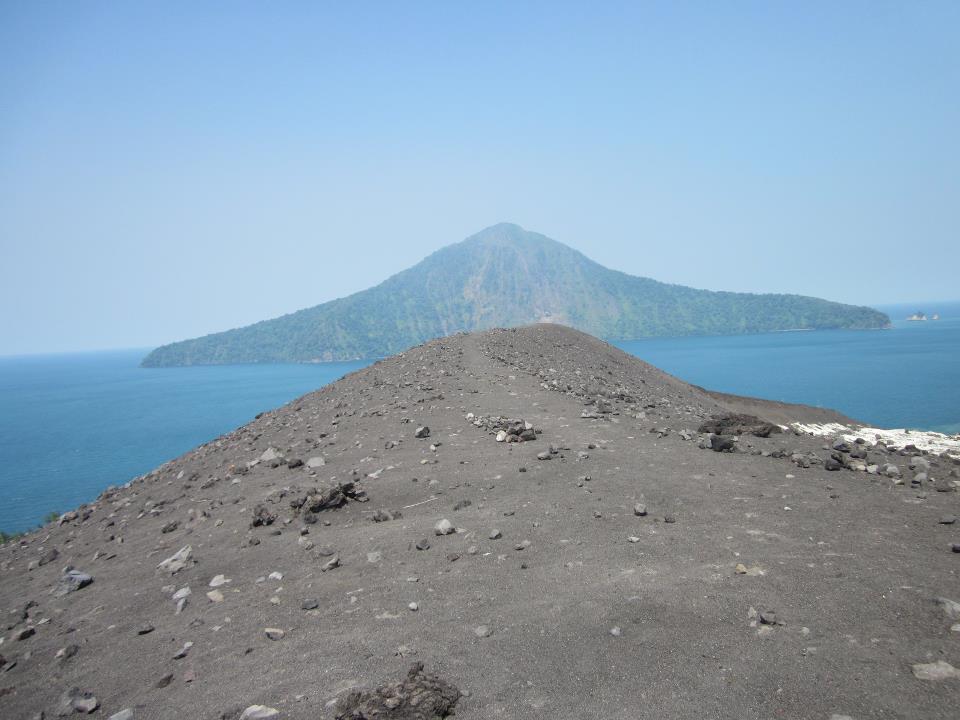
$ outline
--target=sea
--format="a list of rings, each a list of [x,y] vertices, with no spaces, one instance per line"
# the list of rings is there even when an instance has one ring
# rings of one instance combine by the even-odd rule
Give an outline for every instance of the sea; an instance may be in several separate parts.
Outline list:
[[[33,528],[51,513],[65,511],[93,499],[108,486],[122,484],[199,445],[250,421],[259,412],[274,408],[369,364],[365,362],[144,369],[138,366],[148,349],[0,358],[0,530],[9,533]],[[960,433],[960,303],[922,304],[881,307],[895,321],[892,329],[868,331],[797,331],[744,336],[665,338],[615,343],[622,349],[684,380],[712,390],[831,408],[876,427],[933,430],[951,434]],[[918,310],[941,315],[939,321],[911,322],[905,318]]]

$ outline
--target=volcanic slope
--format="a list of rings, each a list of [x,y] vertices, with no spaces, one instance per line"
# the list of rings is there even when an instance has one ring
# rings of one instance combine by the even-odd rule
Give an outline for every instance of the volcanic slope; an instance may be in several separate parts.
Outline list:
[[[849,446],[789,432],[734,438],[697,433],[702,421],[741,409],[572,329],[545,325],[440,339],[375,364],[250,422],[0,550],[0,606],[5,610],[0,648],[0,717],[37,718],[96,709],[97,716],[144,718],[362,718],[374,706],[382,719],[443,716],[453,704],[458,718],[955,718],[960,694],[960,631],[958,562],[956,467],[951,459],[878,446]],[[830,420],[827,411],[778,404],[777,412],[799,421]],[[896,465],[902,477],[886,477],[887,465]],[[855,471],[861,462],[884,473]],[[377,696],[354,692],[381,687]]]

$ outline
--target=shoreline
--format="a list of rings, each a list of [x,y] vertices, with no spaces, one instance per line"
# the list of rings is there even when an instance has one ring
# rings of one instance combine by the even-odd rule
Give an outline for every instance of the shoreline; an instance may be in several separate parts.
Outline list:
[[[795,422],[786,427],[809,435],[826,437],[841,436],[849,443],[861,439],[872,446],[881,442],[889,447],[901,449],[908,445],[914,445],[917,449],[938,454],[945,454],[960,459],[960,433],[953,435],[933,431],[911,430],[905,428],[889,429],[864,426],[851,426],[838,423],[806,423]]]

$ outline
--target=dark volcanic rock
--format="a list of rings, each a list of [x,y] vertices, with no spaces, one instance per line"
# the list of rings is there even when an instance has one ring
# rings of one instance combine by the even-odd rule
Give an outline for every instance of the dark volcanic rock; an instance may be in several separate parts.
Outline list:
[[[266,506],[261,504],[256,507],[253,512],[253,517],[250,524],[251,528],[256,527],[272,525],[277,518],[276,514],[269,510]]]
[[[772,434],[781,433],[782,429],[777,425],[773,424],[754,416],[745,414],[728,414],[712,418],[701,424],[697,431],[704,433],[712,433],[718,435],[753,435],[759,437],[768,437]]]
[[[435,675],[426,673],[423,669],[423,663],[414,663],[403,681],[382,686],[373,691],[352,691],[337,703],[336,720],[435,720],[453,715],[455,707],[462,694],[456,687]]]
[[[728,452],[733,451],[735,447],[735,443],[732,437],[725,437],[718,435],[713,435],[710,439],[710,446],[713,451],[718,452]]]
[[[84,588],[93,583],[94,579],[91,575],[71,568],[68,568],[60,579],[58,584],[54,591],[54,595],[59,596],[63,596]]]

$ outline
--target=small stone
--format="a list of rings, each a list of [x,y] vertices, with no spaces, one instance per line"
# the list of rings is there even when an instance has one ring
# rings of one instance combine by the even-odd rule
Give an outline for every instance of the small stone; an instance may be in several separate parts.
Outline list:
[[[676,518],[674,516],[670,515],[666,515],[664,518],[664,523],[671,524],[675,523],[676,522]]]
[[[189,561],[193,549],[189,545],[182,548],[173,555],[158,564],[157,569],[174,574],[183,569]]]
[[[647,509],[645,505],[640,503],[636,503],[633,509],[634,516],[642,517],[646,516],[648,513]]]
[[[212,602],[216,603],[220,603],[224,600],[224,596],[222,592],[218,590],[213,590],[206,593],[207,598]]]
[[[58,716],[66,716],[75,713],[82,713],[89,714],[94,712],[99,706],[99,702],[93,693],[74,687],[66,692],[61,698],[57,713]]]
[[[283,639],[285,635],[285,631],[279,628],[265,628],[264,632],[270,640],[277,641]]]
[[[193,645],[193,642],[187,641],[189,642],[185,642],[181,649],[173,656],[173,659],[182,659],[186,657]]]
[[[960,678],[960,671],[949,663],[941,660],[933,663],[917,664],[912,665],[912,670],[915,677],[920,680],[937,681],[954,678]]]
[[[417,550],[422,551],[428,550],[431,546],[429,542],[425,537],[417,542],[415,546]]]
[[[488,637],[493,633],[489,626],[485,625],[480,625],[475,627],[473,633],[479,638],[484,638]]]
[[[26,640],[34,635],[36,631],[34,627],[31,626],[21,629],[14,634],[14,639],[18,641]]]
[[[129,708],[127,708],[120,711],[109,716],[108,720],[133,720],[134,717],[133,710]]]
[[[326,562],[321,566],[321,571],[326,572],[334,569],[341,566],[339,556],[335,555]]]
[[[153,625],[148,624],[140,627],[137,631],[137,635],[146,635],[152,633],[155,629]]]
[[[618,626],[614,626],[614,627],[610,629],[609,634],[615,637],[619,637],[622,635],[622,631],[620,627]]]
[[[278,710],[262,705],[251,705],[244,710],[240,716],[239,720],[268,720],[272,718],[277,718],[280,714]]]
[[[319,606],[319,600],[310,598],[312,599],[304,599],[301,603],[301,609],[307,611],[317,609]]]
[[[630,536],[626,539],[631,543],[638,543],[640,540],[640,538],[635,536]]]
[[[434,527],[435,535],[440,536],[451,534],[455,532],[454,526],[446,519],[441,519]]]
[[[947,525],[951,525],[957,523],[957,517],[953,515],[947,515],[940,518],[939,524]]]
[[[80,649],[78,645],[72,644],[58,650],[55,655],[55,658],[64,662],[70,659],[76,655]]]
[[[421,426],[417,427],[414,433],[414,437],[420,439],[424,438],[429,437],[430,433],[430,428],[427,426]]]
[[[171,673],[164,676],[155,684],[155,688],[162,689],[168,687],[173,681],[174,677],[175,676]]]
[[[89,574],[70,568],[63,575],[54,591],[54,595],[59,596],[64,596],[84,588],[93,583],[94,578]]]
[[[410,602],[408,605],[409,610],[415,612],[419,610],[419,606],[417,602]]]
[[[492,529],[487,537],[491,540],[496,540],[502,538],[502,532],[498,529]]]

